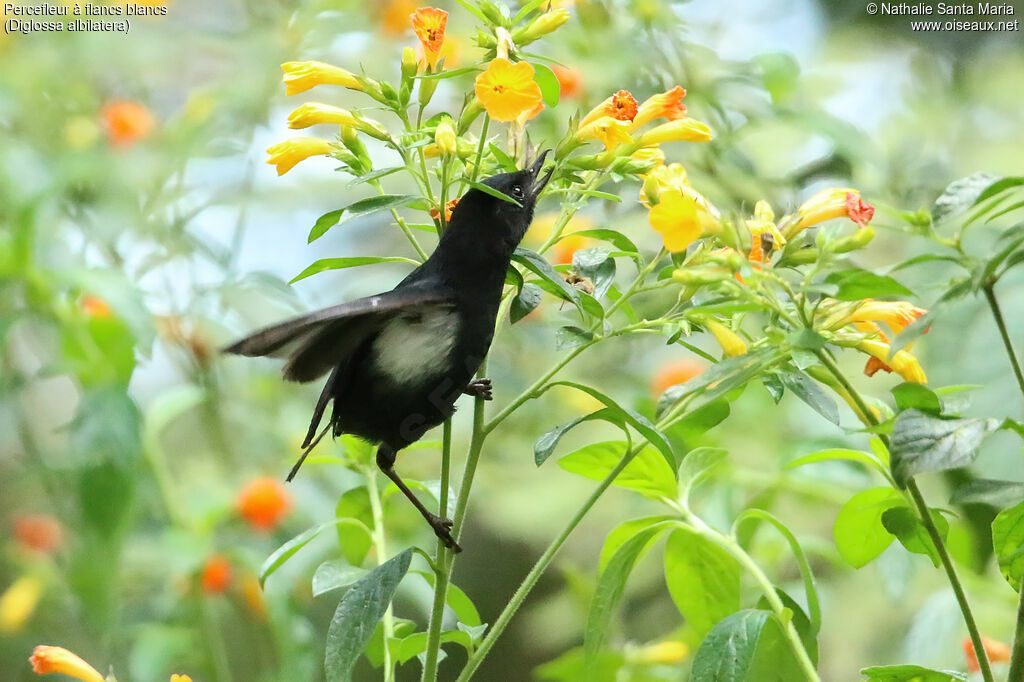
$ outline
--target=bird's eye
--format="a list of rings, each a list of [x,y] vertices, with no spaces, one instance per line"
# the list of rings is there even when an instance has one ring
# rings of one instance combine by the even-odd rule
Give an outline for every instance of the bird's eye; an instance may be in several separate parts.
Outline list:
[[[512,187],[512,195],[518,199],[522,198],[524,194],[522,186],[517,184]]]

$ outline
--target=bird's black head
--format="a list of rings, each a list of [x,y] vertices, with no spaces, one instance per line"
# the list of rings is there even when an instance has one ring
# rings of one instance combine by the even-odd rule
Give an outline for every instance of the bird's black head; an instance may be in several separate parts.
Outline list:
[[[464,221],[471,224],[470,229],[489,231],[488,236],[501,241],[513,249],[519,244],[532,220],[536,201],[552,175],[553,168],[541,176],[541,171],[548,151],[544,151],[528,168],[514,172],[496,175],[483,180],[483,184],[493,188],[516,200],[516,204],[488,194],[478,189],[470,189],[457,204],[451,220],[453,226]]]

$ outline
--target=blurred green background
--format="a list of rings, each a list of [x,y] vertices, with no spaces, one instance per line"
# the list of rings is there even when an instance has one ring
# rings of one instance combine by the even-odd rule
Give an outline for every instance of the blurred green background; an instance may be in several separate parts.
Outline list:
[[[128,34],[0,34],[0,591],[17,584],[40,597],[28,612],[0,617],[0,678],[34,679],[26,660],[35,644],[60,644],[123,681],[161,680],[178,671],[199,680],[317,680],[322,676],[323,640],[338,595],[311,596],[309,579],[318,564],[339,554],[332,534],[321,536],[258,589],[255,573],[270,551],[305,528],[333,517],[339,494],[359,481],[342,467],[313,463],[286,489],[257,479],[281,480],[293,461],[319,387],[284,384],[274,363],[220,358],[216,349],[244,332],[290,314],[390,288],[407,270],[391,265],[329,273],[288,286],[286,282],[317,257],[408,254],[408,246],[382,213],[352,222],[308,247],[305,235],[317,216],[364,196],[325,159],[305,162],[281,179],[265,162],[265,147],[291,135],[279,64],[292,59],[318,59],[394,81],[402,47],[416,43],[407,23],[414,2],[207,2],[174,0],[165,17],[135,19]],[[530,126],[533,139],[556,141],[570,115],[625,87],[639,98],[678,83],[687,88],[690,113],[715,128],[715,141],[668,157],[687,166],[694,186],[723,208],[751,207],[761,197],[788,211],[826,185],[854,186],[878,209],[879,237],[859,264],[882,269],[932,247],[899,229],[901,211],[926,210],[948,181],[979,171],[1019,175],[1024,151],[1024,53],[1020,33],[912,32],[907,17],[868,16],[861,2],[568,1],[573,21],[532,48],[578,71],[579,87]],[[823,680],[850,680],[864,664],[904,662],[963,669],[962,624],[943,577],[922,558],[893,550],[859,572],[839,565],[830,537],[835,511],[866,479],[846,466],[782,473],[780,464],[816,447],[848,443],[847,436],[794,399],[776,405],[752,386],[705,441],[731,450],[729,479],[703,502],[724,521],[755,497],[797,530],[815,565],[824,598],[821,662]],[[594,485],[558,469],[534,467],[531,442],[545,430],[589,408],[554,390],[518,412],[487,443],[454,582],[473,598],[486,622],[497,614],[540,551]],[[479,673],[482,680],[538,680],[537,667],[579,644],[602,537],[615,522],[652,512],[648,501],[611,489],[570,542]],[[932,385],[981,384],[969,413],[1019,417],[1020,405],[990,318],[977,300],[952,306],[917,347]],[[575,363],[568,376],[586,378],[624,403],[649,410],[659,373],[689,359],[656,339],[610,344]],[[552,363],[558,302],[548,300],[540,311],[504,334],[490,362],[498,406]],[[995,574],[982,543],[960,523],[951,539],[984,633],[1006,642],[1010,636],[1016,595]],[[639,565],[628,590],[615,644],[639,649],[680,624],[654,561]],[[659,244],[642,211],[595,201],[578,218],[597,227],[613,223],[653,252]],[[991,437],[975,467],[987,477],[1023,480],[1018,443],[1006,433]],[[438,2],[450,15],[451,65],[478,60],[472,16],[453,2]],[[415,512],[399,499],[386,511],[391,546],[433,545]],[[900,275],[927,306],[951,275],[940,263]],[[410,578],[396,601],[397,614],[424,622],[432,596],[425,582]],[[1024,339],[1024,285],[1011,274],[1000,292],[1014,339]],[[758,557],[783,579],[800,579],[780,540],[758,537]],[[422,481],[438,477],[436,446],[403,454],[398,470]],[[458,110],[470,79],[443,80],[430,110]],[[456,472],[466,441],[466,409],[456,415]],[[315,99],[352,107],[351,92],[315,92]],[[635,679],[678,679],[678,667],[654,668]],[[895,380],[880,375],[862,385],[881,396]],[[941,507],[946,491],[938,478],[929,492]],[[419,679],[416,663],[401,668],[398,679]],[[632,200],[636,184],[616,188]],[[377,679],[368,665],[356,678]],[[552,199],[537,220],[558,208]]]

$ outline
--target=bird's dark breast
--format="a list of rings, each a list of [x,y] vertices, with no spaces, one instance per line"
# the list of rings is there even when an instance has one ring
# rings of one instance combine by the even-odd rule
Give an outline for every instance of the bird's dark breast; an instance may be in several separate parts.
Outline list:
[[[352,356],[343,379],[336,388],[334,406],[335,433],[350,433],[374,442],[382,442],[400,448],[419,439],[428,430],[442,423],[454,410],[453,405],[480,365],[487,352],[492,338],[497,305],[482,304],[477,301],[401,314],[390,320]]]

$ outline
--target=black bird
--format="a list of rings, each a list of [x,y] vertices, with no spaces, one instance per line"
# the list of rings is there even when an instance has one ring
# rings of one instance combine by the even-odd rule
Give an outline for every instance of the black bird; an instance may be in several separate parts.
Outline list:
[[[528,169],[493,176],[482,182],[516,200],[516,204],[473,188],[458,201],[447,227],[432,255],[390,291],[317,311],[264,329],[226,348],[225,352],[249,356],[288,357],[282,372],[287,381],[310,382],[331,371],[316,405],[300,457],[286,479],[291,481],[305,458],[329,429],[336,436],[349,433],[379,445],[375,462],[417,508],[447,547],[462,551],[449,532],[453,522],[429,512],[393,469],[397,453],[454,413],[454,401],[463,393],[491,400],[491,381],[473,378],[490,346],[509,261],[531,222],[535,203],[554,170],[539,178],[546,151]],[[328,403],[333,400],[333,410],[328,424],[317,436],[317,430]]]

